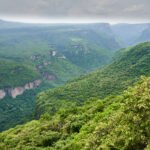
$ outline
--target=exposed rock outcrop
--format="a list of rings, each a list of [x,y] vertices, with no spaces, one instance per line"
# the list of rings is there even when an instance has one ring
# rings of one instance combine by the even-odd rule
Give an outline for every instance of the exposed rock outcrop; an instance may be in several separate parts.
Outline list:
[[[52,81],[55,80],[55,76],[51,74],[47,73],[49,72],[45,72],[44,71],[43,76],[46,80]]]
[[[23,94],[25,90],[24,87],[17,87],[9,90],[10,95],[12,98],[16,98],[18,95],[22,95]]]
[[[12,88],[2,89],[0,91],[0,100],[4,98],[6,96],[8,96],[6,95],[13,97],[11,98],[15,98],[19,95],[22,95],[26,90],[30,90],[35,88],[39,86],[41,84],[41,80],[36,80],[32,82],[30,82],[21,87],[16,87]]]
[[[40,55],[33,55],[32,57],[31,55],[31,60],[34,61],[38,59],[39,59]]]
[[[66,56],[63,55],[57,58],[63,59],[66,59]]]
[[[43,62],[43,65],[46,66],[50,65],[52,63],[50,62],[45,62],[47,61]]]
[[[49,52],[49,55],[54,57],[55,55],[56,57],[57,51],[53,50]]]
[[[36,68],[38,70],[42,69],[44,67],[41,65],[37,65]]]
[[[5,90],[0,90],[0,99],[3,99],[6,95],[6,94]]]

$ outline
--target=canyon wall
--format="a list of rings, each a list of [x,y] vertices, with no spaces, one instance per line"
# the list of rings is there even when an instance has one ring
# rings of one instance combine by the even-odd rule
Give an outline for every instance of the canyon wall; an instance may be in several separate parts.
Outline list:
[[[0,99],[3,99],[6,95],[6,94],[4,90],[0,90]]]
[[[19,95],[22,95],[26,90],[30,90],[33,89],[37,87],[41,84],[41,80],[36,80],[32,82],[30,82],[21,87],[8,88],[4,89],[0,89],[0,100],[4,98],[6,96],[12,96],[10,97],[15,98]]]

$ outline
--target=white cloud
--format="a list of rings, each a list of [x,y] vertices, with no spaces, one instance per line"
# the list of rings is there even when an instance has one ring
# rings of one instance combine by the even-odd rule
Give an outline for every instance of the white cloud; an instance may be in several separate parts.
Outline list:
[[[11,17],[25,18],[54,19],[71,19],[103,19],[105,18],[110,19],[116,19],[128,20],[132,20],[133,18],[136,20],[145,20],[150,21],[150,0],[0,0],[0,16],[3,16],[8,18]]]
[[[144,11],[145,10],[145,6],[143,4],[135,5],[137,4],[134,5],[124,9],[123,11],[126,12],[135,12]]]

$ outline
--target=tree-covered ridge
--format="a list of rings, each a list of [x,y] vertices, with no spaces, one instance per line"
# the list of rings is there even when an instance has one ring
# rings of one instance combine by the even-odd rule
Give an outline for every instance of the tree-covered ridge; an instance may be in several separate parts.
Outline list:
[[[0,59],[0,88],[4,88],[20,86],[24,86],[26,83],[31,82],[39,78],[40,78],[40,75],[39,74],[34,67],[27,65],[22,64],[24,63],[17,63],[14,61],[4,59]]]
[[[17,126],[14,128],[4,132],[0,134],[0,149],[12,149],[21,150],[27,149],[38,150],[42,149],[49,150],[47,149],[55,150],[59,149],[66,150],[76,150],[81,149],[85,150],[106,149],[127,150],[134,149],[138,150],[145,149],[149,150],[150,132],[149,134],[150,126],[150,77],[142,77],[142,79],[133,87],[128,88],[123,94],[116,96],[110,96],[102,100],[96,98],[90,99],[82,106],[77,106],[73,105],[69,108],[66,109],[62,108],[52,117],[47,114],[43,115],[40,120],[33,121],[21,126]]]
[[[16,28],[4,29],[0,29],[0,57],[18,57],[24,59],[29,59],[33,55],[42,55],[47,53],[51,50],[55,50],[60,53],[66,56],[69,60],[83,69],[94,69],[98,67],[107,63],[110,59],[114,51],[120,48],[120,47],[112,33],[111,29],[108,24],[100,24],[96,25],[94,24],[88,25],[53,25],[43,26],[38,25]],[[89,59],[95,61],[88,63]]]
[[[126,89],[127,89],[128,86],[132,85],[138,80],[141,75],[145,75],[146,76],[150,75],[150,42],[146,42],[133,47],[129,49],[124,51],[121,55],[121,56],[114,60],[114,62],[106,67],[88,75],[84,76],[69,83],[61,87],[43,92],[38,95],[37,101],[38,107],[37,106],[38,113],[40,113],[44,111],[47,112],[53,113],[63,102],[64,101],[75,101],[79,103],[81,103],[87,99],[91,98],[92,97],[100,97],[102,98],[109,95],[115,95]]]
[[[93,70],[106,64],[110,61],[113,54],[120,46],[115,39],[111,30],[109,24],[101,24],[71,25],[66,24],[60,25],[57,24],[53,25],[37,25],[33,24],[29,25],[25,24],[20,24],[2,21],[1,20],[0,35],[0,58],[4,58],[15,61],[18,63],[28,64],[32,67],[38,69],[38,71],[44,79],[47,78],[46,83],[49,83],[45,86],[53,87],[57,85],[61,84],[75,77],[80,75],[81,73]]]
[[[52,52],[50,51],[43,55],[34,55],[28,59],[26,60],[16,57],[18,58],[12,58],[8,57],[4,58],[0,58],[0,98],[0,131],[2,131],[11,128],[9,127],[14,127],[15,125],[24,123],[25,121],[33,119],[33,115],[32,115],[35,111],[35,98],[38,93],[45,89],[60,85],[69,80],[75,78],[73,77],[78,76],[83,72],[80,68],[68,61],[68,59],[64,59],[61,54],[57,53],[56,56],[52,56]],[[41,83],[38,88],[38,90],[34,83],[37,79]],[[35,86],[36,89],[24,91],[26,89],[26,84],[30,89],[30,87]],[[12,93],[20,93],[21,95],[18,94],[16,98],[12,98]],[[3,94],[5,94],[4,98]],[[22,93],[23,90],[24,92]]]

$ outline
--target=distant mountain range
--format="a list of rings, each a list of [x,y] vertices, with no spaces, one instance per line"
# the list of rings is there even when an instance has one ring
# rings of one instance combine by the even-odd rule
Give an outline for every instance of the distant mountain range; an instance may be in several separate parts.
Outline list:
[[[118,40],[123,47],[125,46],[125,47],[127,46],[134,45],[141,42],[150,41],[142,36],[145,36],[145,34],[148,34],[143,31],[150,29],[150,24],[148,23],[143,24],[145,23],[141,24],[120,24],[112,25],[111,27],[113,31],[113,32],[116,36],[116,40],[117,38]]]
[[[80,24],[64,24],[66,23],[58,24],[54,24],[56,23],[50,24],[41,24],[23,23],[15,22],[0,20],[0,29],[5,29],[20,28],[24,28],[29,27],[27,28],[36,27],[41,27],[43,28],[48,27],[52,27],[56,26],[61,28],[66,26],[67,27],[78,27],[80,28],[89,30],[90,29],[94,30],[97,32],[105,32],[103,33],[109,35],[114,36],[114,34],[117,41],[118,41],[121,47],[125,47],[130,45],[134,45],[138,43],[147,41],[148,40],[145,36],[148,34],[146,33],[150,28],[150,23],[132,24],[123,23],[112,25],[108,23],[98,23]]]

